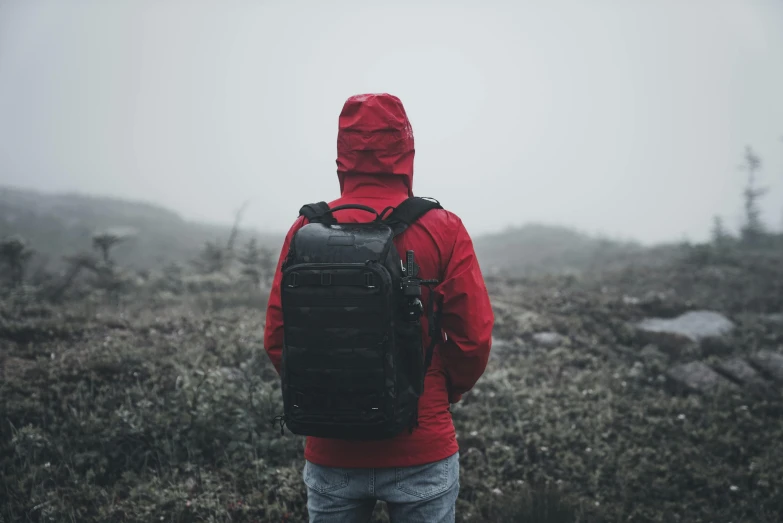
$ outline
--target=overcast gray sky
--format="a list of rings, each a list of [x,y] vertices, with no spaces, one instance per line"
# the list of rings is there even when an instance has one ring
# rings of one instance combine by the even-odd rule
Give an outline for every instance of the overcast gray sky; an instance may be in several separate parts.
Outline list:
[[[335,168],[337,119],[345,98],[360,92],[387,92],[400,96],[412,121],[416,142],[415,193],[435,197],[462,217],[473,235],[531,221],[573,225],[583,230],[648,242],[705,237],[717,212],[735,229],[741,217],[742,174],[737,170],[745,145],[750,143],[763,159],[761,182],[771,188],[764,205],[764,219],[779,228],[783,208],[783,1],[649,0],[426,2],[314,2],[56,1],[0,0],[0,184],[59,191],[70,190],[148,200],[168,206],[188,218],[227,222],[245,199],[251,200],[245,219],[252,225],[278,231],[287,229],[304,203],[338,196]]]

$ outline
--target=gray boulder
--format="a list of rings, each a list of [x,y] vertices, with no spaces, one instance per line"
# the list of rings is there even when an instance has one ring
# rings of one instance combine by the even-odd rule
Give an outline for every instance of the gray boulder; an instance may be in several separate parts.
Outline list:
[[[689,363],[678,365],[670,369],[667,373],[668,377],[676,384],[692,391],[703,392],[710,392],[722,388],[736,387],[733,383],[726,378],[722,376],[706,364],[700,361],[694,361]]]
[[[691,311],[674,318],[649,318],[637,323],[636,327],[644,341],[658,345],[662,350],[675,350],[691,343],[697,343],[710,338],[718,338],[728,334],[735,328],[734,323],[721,314],[711,311]]]
[[[551,348],[560,346],[567,342],[567,338],[566,337],[554,332],[540,332],[533,335],[533,339],[535,343],[541,346]]]
[[[640,356],[642,360],[645,364],[664,363],[668,362],[668,356],[664,353],[659,350],[659,348],[654,345],[646,345],[640,352]]]
[[[733,379],[743,384],[754,386],[765,386],[766,382],[760,374],[745,360],[741,358],[732,358],[718,363],[716,367],[719,371]]]

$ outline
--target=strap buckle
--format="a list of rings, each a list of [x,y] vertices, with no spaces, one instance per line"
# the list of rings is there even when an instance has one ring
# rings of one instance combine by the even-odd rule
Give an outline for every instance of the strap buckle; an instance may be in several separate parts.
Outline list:
[[[332,284],[332,275],[333,274],[329,273],[324,272],[326,273],[321,273],[321,278],[320,276],[321,281],[321,285],[328,286]]]

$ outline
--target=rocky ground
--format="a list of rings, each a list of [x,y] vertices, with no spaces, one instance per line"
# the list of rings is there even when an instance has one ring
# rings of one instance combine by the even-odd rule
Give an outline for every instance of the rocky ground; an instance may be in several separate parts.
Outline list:
[[[453,410],[463,459],[458,521],[616,522],[777,522],[783,512],[783,266],[776,255],[698,256],[661,268],[630,269],[586,278],[488,279],[497,319],[491,362],[480,382]],[[0,313],[0,521],[136,521],[306,521],[301,477],[302,441],[269,422],[281,409],[278,381],[262,349],[263,294],[232,277],[193,277],[170,271],[158,279],[148,275],[120,295],[105,288],[71,294],[57,303],[42,299],[36,288],[22,287],[3,295]],[[380,505],[374,520],[387,519]]]

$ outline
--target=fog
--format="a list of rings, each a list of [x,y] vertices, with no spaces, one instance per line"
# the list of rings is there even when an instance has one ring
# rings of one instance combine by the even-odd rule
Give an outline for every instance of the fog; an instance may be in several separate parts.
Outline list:
[[[779,229],[783,215],[783,8],[780,1],[638,1],[482,2],[361,2],[111,2],[0,1],[0,184],[52,191],[75,191],[145,200],[167,206],[190,219],[227,222],[247,199],[246,224],[272,231],[286,231],[303,203],[338,197],[335,169],[337,118],[345,98],[360,92],[389,92],[403,99],[416,138],[415,193],[434,197],[463,218],[473,236],[532,221],[575,226],[584,231],[646,242],[705,238],[716,213],[735,231],[741,221],[744,174],[738,169],[746,144],[762,157],[761,184],[771,188],[763,203],[763,220]]]

